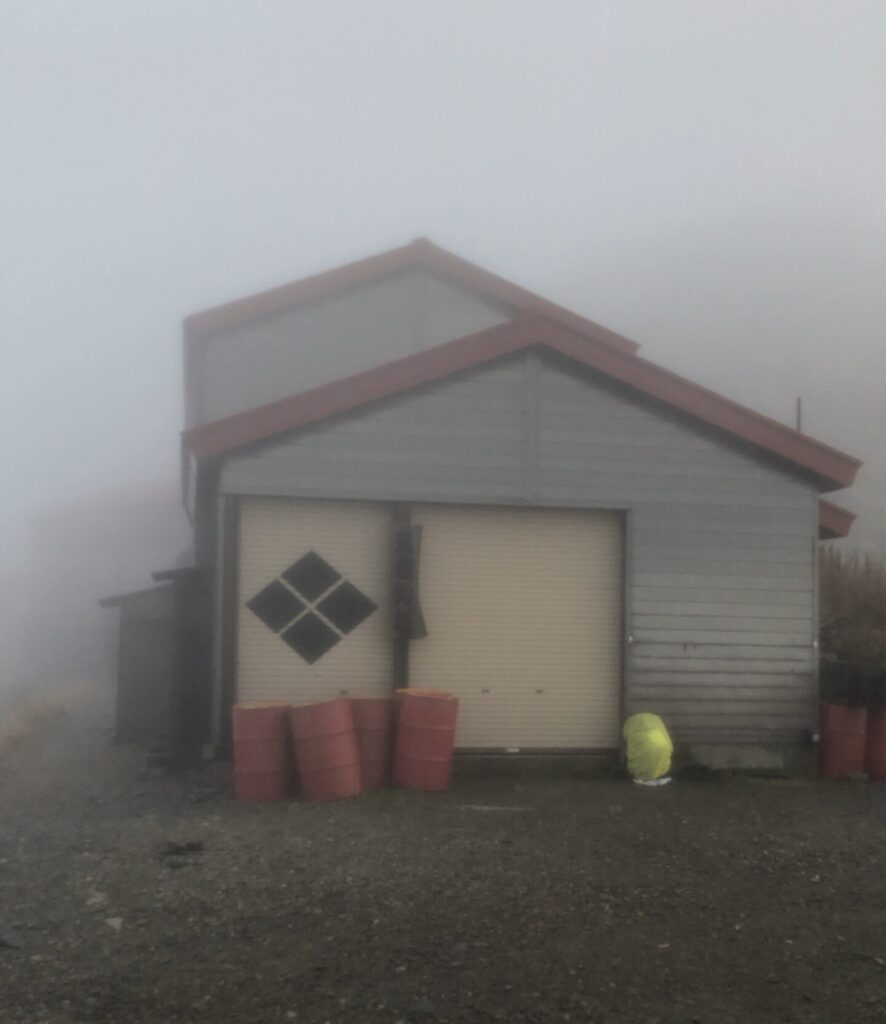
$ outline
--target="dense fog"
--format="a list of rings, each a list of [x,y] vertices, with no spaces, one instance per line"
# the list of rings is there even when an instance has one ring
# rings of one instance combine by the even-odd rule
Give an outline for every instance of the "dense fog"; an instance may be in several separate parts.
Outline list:
[[[866,460],[853,493],[832,498],[861,513],[851,542],[877,554],[886,551],[886,357],[883,283],[886,279],[886,145],[883,132],[885,6],[879,2],[534,2],[451,0],[447,4],[196,0],[117,0],[112,4],[6,0],[0,7],[0,313],[3,500],[0,504],[0,687],[57,677],[106,677],[113,660],[113,613],[97,609],[98,597],[151,585],[150,573],[185,558],[189,531],[178,500],[179,434],[182,424],[181,319],[197,310],[423,236],[640,342],[644,356],[793,425],[799,396],[805,431]]]

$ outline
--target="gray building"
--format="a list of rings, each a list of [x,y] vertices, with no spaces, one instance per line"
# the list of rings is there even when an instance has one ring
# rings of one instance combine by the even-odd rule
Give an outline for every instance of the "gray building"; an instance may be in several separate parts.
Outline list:
[[[315,701],[338,695],[386,695],[397,685],[450,690],[461,699],[457,743],[463,751],[584,751],[616,748],[623,716],[638,710],[657,711],[697,759],[713,764],[777,765],[802,749],[817,726],[817,546],[819,538],[846,535],[853,517],[819,496],[851,485],[858,461],[644,360],[632,342],[420,240],[398,250],[191,317],[185,324],[186,428],[183,437],[184,484],[199,564],[214,571],[212,737],[223,743],[234,700]],[[403,624],[416,618],[415,593],[425,629]]]

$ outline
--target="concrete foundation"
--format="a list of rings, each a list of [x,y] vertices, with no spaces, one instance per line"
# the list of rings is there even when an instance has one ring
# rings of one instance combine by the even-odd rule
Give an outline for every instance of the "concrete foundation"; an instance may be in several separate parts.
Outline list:
[[[679,765],[702,765],[714,771],[761,772],[795,775],[813,774],[817,771],[818,747],[809,743],[792,745],[776,744],[689,744],[675,755],[675,762]]]

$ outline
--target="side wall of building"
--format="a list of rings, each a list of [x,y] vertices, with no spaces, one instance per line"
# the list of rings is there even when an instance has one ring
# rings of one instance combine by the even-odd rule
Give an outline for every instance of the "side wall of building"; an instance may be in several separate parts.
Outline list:
[[[437,274],[418,267],[323,301],[304,304],[293,310],[190,342],[186,404],[187,426],[216,420],[496,325],[509,319],[513,311],[483,298]]]
[[[615,509],[627,512],[625,709],[650,710],[664,715],[678,740],[696,744],[779,744],[799,742],[816,721],[815,649],[816,625],[815,576],[818,495],[814,483],[725,436],[551,356],[530,352],[229,458],[222,469],[220,489],[227,494]]]

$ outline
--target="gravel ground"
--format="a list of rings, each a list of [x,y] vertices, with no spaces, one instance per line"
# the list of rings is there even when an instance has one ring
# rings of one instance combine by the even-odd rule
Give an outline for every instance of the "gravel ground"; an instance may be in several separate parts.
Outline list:
[[[886,786],[738,780],[680,784],[651,791],[616,781],[471,781],[437,797],[387,792],[332,805],[244,806],[230,799],[222,768],[169,777],[145,775],[138,752],[112,747],[105,733],[65,717],[47,724],[0,757],[0,1023],[5,1024],[220,1022],[227,1024],[375,1022],[711,1022],[882,1022],[886,1017]],[[200,850],[163,855],[164,843],[202,843]]]

